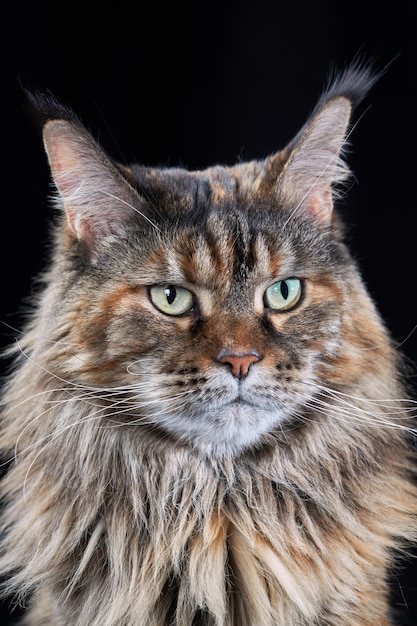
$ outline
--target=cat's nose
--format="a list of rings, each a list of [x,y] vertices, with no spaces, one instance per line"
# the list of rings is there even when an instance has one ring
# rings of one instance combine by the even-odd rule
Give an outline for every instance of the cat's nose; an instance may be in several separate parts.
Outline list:
[[[236,378],[241,379],[245,378],[249,371],[251,364],[261,360],[261,355],[255,350],[247,352],[231,352],[223,349],[215,359],[220,363],[230,365],[232,373]]]

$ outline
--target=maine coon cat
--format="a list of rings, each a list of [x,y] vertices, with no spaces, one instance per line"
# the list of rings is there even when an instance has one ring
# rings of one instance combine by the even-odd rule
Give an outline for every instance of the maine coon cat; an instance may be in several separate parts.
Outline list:
[[[15,345],[16,361],[4,393],[0,442],[10,466],[1,484],[3,507],[0,569],[6,580],[4,591],[30,604],[25,624],[36,626],[388,626],[396,623],[390,607],[388,577],[400,554],[417,536],[417,494],[414,478],[412,401],[407,399],[401,358],[377,312],[344,241],[344,229],[333,201],[350,174],[344,158],[352,107],[364,97],[376,78],[367,68],[352,66],[331,81],[304,127],[287,147],[268,158],[197,171],[118,165],[107,156],[70,110],[48,97],[31,96],[43,118],[43,138],[56,190],[57,219],[52,256],[24,335]]]

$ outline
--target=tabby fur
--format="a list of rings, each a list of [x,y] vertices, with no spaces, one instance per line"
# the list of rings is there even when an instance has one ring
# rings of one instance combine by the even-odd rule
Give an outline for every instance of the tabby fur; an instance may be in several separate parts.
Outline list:
[[[413,401],[408,397],[403,361],[370,297],[345,242],[344,229],[335,200],[349,174],[344,158],[352,107],[363,98],[376,79],[367,68],[352,66],[331,81],[304,127],[285,149],[264,159],[196,171],[116,164],[107,156],[71,111],[48,96],[30,96],[44,120],[43,137],[56,190],[57,215],[50,263],[42,278],[25,333],[16,338],[15,363],[3,394],[0,442],[9,468],[0,486],[3,505],[0,571],[5,578],[3,591],[30,605],[24,624],[36,626],[390,626],[396,622],[390,606],[389,575],[410,543],[417,540],[417,499],[413,445]],[[286,311],[271,310],[265,300],[268,287],[293,276],[301,279],[302,298]],[[150,296],[153,285],[192,293],[193,305],[183,313],[174,315],[159,310]]]

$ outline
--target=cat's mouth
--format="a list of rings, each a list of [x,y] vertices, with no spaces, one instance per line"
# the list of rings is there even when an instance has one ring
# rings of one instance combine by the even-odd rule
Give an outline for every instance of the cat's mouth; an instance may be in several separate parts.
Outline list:
[[[192,399],[175,407],[171,405],[171,410],[158,412],[154,419],[156,424],[183,441],[199,447],[204,451],[223,456],[233,455],[254,444],[264,435],[271,432],[288,418],[288,408],[277,395],[268,394],[264,388],[257,388],[256,385],[239,384],[239,385],[217,387],[217,394]]]
[[[276,408],[276,404],[264,394],[258,394],[255,389],[245,390],[240,384],[234,395],[224,400],[224,402],[219,404],[218,408],[222,409],[235,408],[244,410],[250,408],[257,408],[265,410],[272,409],[272,410]]]
[[[245,410],[249,408],[262,408],[259,402],[256,402],[254,398],[250,399],[245,399],[240,396],[235,399],[229,401],[220,407],[218,408],[225,409],[230,409]]]
[[[283,418],[282,412],[278,407],[267,406],[261,401],[256,402],[256,398],[247,399],[240,396],[215,407],[208,408],[194,421],[192,426],[188,423],[187,435],[192,439],[201,443],[205,447],[209,446],[213,453],[226,454],[232,454],[250,446],[263,435],[272,430]]]

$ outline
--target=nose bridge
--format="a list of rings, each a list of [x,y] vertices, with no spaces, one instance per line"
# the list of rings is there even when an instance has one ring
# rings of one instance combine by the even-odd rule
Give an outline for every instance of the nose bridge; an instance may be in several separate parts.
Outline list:
[[[242,307],[242,310],[229,310],[225,311],[225,306],[216,318],[215,323],[215,332],[222,347],[233,352],[249,352],[253,347],[254,342],[260,339],[260,321],[252,309],[253,305],[250,302],[248,306]]]
[[[217,352],[214,356],[215,361],[219,363],[224,364],[230,368],[233,375],[239,379],[246,377],[251,366],[263,358],[262,351],[262,347],[263,343],[258,320],[253,316],[248,311],[246,315],[225,315],[222,320],[217,329]]]

